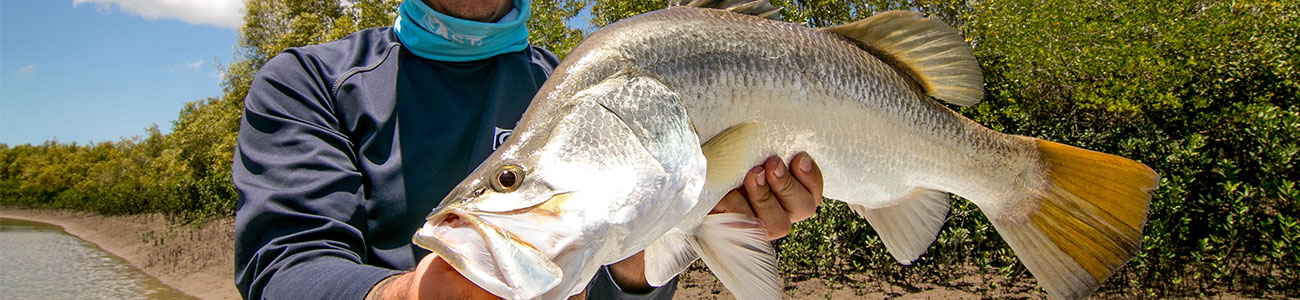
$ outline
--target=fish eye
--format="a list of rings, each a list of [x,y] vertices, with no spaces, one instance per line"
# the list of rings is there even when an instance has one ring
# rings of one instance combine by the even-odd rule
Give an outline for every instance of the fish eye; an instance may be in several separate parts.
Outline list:
[[[524,178],[524,173],[521,167],[511,165],[501,166],[490,178],[491,187],[498,192],[510,192],[516,190]]]

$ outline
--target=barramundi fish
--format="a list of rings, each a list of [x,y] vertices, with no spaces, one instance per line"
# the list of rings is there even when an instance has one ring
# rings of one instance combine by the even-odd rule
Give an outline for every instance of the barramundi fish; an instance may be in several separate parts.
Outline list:
[[[788,158],[804,150],[816,159],[824,178],[824,196],[846,203],[871,224],[894,259],[906,265],[919,257],[935,239],[949,211],[949,193],[974,202],[1051,297],[1069,299],[1086,297],[1139,250],[1152,190],[1158,186],[1158,175],[1147,166],[1129,159],[1029,137],[998,133],[956,113],[938,101],[960,106],[974,105],[983,97],[983,76],[970,46],[949,26],[911,11],[890,11],[844,25],[817,29],[763,18],[776,12],[767,2],[741,2],[721,9],[677,5],[629,18],[593,32],[568,54],[533,100],[512,136],[434,209],[412,240],[443,258],[475,284],[506,299],[561,299],[581,292],[599,268],[644,251],[646,277],[652,285],[662,285],[700,258],[738,299],[780,299],[782,291],[773,251],[758,220],[738,214],[708,214],[724,194],[740,185],[747,171],[772,155]]]

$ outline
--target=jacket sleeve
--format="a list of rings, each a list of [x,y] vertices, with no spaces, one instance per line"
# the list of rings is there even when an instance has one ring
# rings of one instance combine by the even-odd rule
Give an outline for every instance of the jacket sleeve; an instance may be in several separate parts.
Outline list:
[[[399,272],[366,265],[368,247],[364,235],[366,223],[362,175],[356,167],[357,158],[332,111],[328,82],[319,75],[319,66],[290,51],[273,58],[261,70],[250,85],[239,130],[232,171],[232,179],[237,191],[235,234],[235,283],[245,299],[361,299],[377,281]]]
[[[610,274],[607,266],[602,266],[588,286],[587,295],[587,299],[608,300],[668,300],[672,299],[676,291],[679,277],[675,277],[662,286],[653,288],[652,290],[644,294],[634,294],[626,292],[617,286]]]

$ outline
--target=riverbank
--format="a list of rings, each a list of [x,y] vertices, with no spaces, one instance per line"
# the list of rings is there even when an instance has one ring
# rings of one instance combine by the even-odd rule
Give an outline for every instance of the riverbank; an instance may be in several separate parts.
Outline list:
[[[174,225],[160,214],[108,216],[85,212],[39,209],[23,209],[0,207],[0,217],[40,222],[58,225],[71,234],[92,243],[125,260],[133,266],[186,294],[203,299],[241,299],[233,284],[233,219],[227,218],[196,225]],[[917,299],[971,299],[982,298],[979,294],[952,288],[925,284],[915,286],[883,282],[860,275],[855,280],[857,284],[830,283],[819,279],[785,283],[785,299],[875,299],[894,298]],[[731,295],[707,269],[693,268],[683,274],[676,299],[731,299]],[[959,285],[979,285],[980,278],[971,278]],[[1013,296],[1027,296],[1035,293],[1022,290]],[[1023,286],[1026,290],[1033,286]]]
[[[233,219],[227,218],[196,225],[175,225],[159,214],[120,216],[105,216],[92,213],[57,210],[0,207],[0,217],[48,223],[60,226],[68,233],[94,244],[110,253],[122,258],[135,267],[186,294],[203,299],[241,299],[233,284]]]
[[[241,299],[233,284],[233,219],[227,218],[196,225],[174,225],[160,214],[117,216],[105,216],[92,213],[61,210],[27,209],[0,207],[0,217],[40,222],[58,225],[71,234],[96,245],[128,262],[145,273],[182,292],[203,299]],[[901,296],[914,299],[931,298],[953,299],[958,298],[980,298],[975,294],[938,287],[903,288],[880,284],[855,287],[827,284],[819,280],[786,283],[786,299],[863,298],[885,298]],[[677,299],[728,299],[732,296],[707,270],[693,269],[682,275]]]

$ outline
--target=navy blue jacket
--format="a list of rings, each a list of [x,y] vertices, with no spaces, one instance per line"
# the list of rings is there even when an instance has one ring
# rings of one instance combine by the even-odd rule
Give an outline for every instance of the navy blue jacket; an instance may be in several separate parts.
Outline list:
[[[551,53],[535,47],[474,62],[439,62],[422,59],[403,48],[390,27],[362,30],[338,41],[286,50],[261,67],[247,94],[231,175],[238,193],[235,223],[235,282],[246,299],[361,299],[376,282],[401,270],[411,270],[428,251],[413,246],[410,239],[432,209],[505,139],[558,61]],[[603,269],[590,287],[589,298],[641,298],[620,293]],[[646,296],[667,299],[675,289],[675,282]]]

